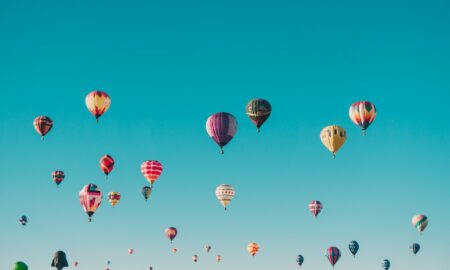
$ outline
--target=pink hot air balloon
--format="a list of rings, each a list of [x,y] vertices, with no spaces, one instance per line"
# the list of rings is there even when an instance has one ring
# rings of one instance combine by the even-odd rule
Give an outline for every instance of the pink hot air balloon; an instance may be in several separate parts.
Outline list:
[[[74,263],[74,267],[77,267],[79,263],[76,261]]]
[[[207,120],[206,125],[206,129],[208,134],[219,146],[223,155],[223,147],[229,143],[236,133],[237,129],[237,122],[236,118],[232,115],[228,113],[224,112],[220,112],[210,116]]]
[[[171,243],[175,237],[176,237],[178,232],[176,228],[172,227],[170,227],[166,229],[165,232],[166,236],[170,239]]]
[[[163,169],[163,168],[162,164],[158,161],[154,160],[150,160],[143,162],[141,165],[141,171],[145,178],[147,179],[151,186],[153,185],[162,173]]]
[[[98,187],[94,184],[86,184],[79,193],[80,202],[84,210],[87,214],[89,217],[89,221],[93,220],[92,219],[92,216],[100,205],[102,200],[102,193]]]
[[[134,250],[132,249],[128,249],[128,254],[130,254],[130,255],[134,253]]]
[[[310,202],[309,206],[309,210],[316,218],[319,213],[320,213],[323,208],[323,206],[321,202],[316,200],[314,200]]]

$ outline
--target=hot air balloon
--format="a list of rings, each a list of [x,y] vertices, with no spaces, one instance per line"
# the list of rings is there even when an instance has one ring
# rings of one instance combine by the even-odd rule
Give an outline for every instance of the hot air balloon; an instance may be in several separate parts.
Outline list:
[[[134,250],[132,249],[128,249],[128,254],[132,255],[134,252]]]
[[[357,241],[351,241],[349,244],[349,248],[350,252],[353,254],[354,258],[357,253],[359,249],[359,245]]]
[[[247,250],[250,254],[250,255],[254,256],[258,253],[259,249],[259,245],[256,243],[250,243],[249,245],[248,243]]]
[[[163,168],[162,164],[158,161],[154,160],[150,160],[143,162],[141,165],[141,171],[145,178],[149,181],[151,187],[154,183],[159,177],[162,174]]]
[[[121,197],[120,193],[116,192],[109,192],[108,195],[108,199],[110,203],[113,207],[120,201]]]
[[[144,197],[146,202],[150,196],[152,192],[152,188],[149,186],[144,186],[143,188],[142,186],[141,193]]]
[[[198,255],[194,255],[192,258],[194,262],[197,262],[198,260]]]
[[[234,198],[235,192],[234,188],[230,185],[226,184],[221,184],[221,185],[217,187],[215,192],[216,194],[216,196],[219,201],[223,206],[226,211],[227,207],[227,206],[231,201]]]
[[[211,246],[209,245],[205,245],[205,247],[204,248],[207,253],[209,253],[210,249],[211,251]]]
[[[90,223],[92,219],[92,216],[100,205],[102,200],[102,193],[98,187],[94,184],[88,184],[83,187],[79,193],[80,201],[81,204],[84,210],[87,214],[89,218]]]
[[[110,106],[111,101],[109,97],[105,92],[99,91],[93,91],[87,95],[85,99],[86,105],[91,114],[95,116],[97,123],[100,116],[108,110]]]
[[[52,172],[52,178],[55,183],[56,183],[57,187],[59,187],[60,183],[64,180],[65,176],[65,173],[63,171],[57,170]]]
[[[107,178],[109,174],[113,169],[115,163],[113,158],[109,155],[105,155],[101,157],[100,162],[100,167],[104,174],[105,174]]]
[[[271,113],[271,107],[270,103],[266,100],[258,98],[256,99],[251,99],[246,106],[246,113],[250,119],[255,125],[257,128],[258,132],[260,132],[260,128],[269,117]]]
[[[172,248],[172,252],[175,253],[177,252],[177,248]]]
[[[410,248],[411,248],[414,255],[415,255],[419,252],[420,248],[420,245],[416,243],[413,243]]]
[[[53,126],[53,122],[49,117],[45,116],[39,116],[35,118],[33,124],[36,131],[38,132],[42,139],[43,140],[45,135],[51,130]]]
[[[74,267],[77,267],[79,263],[76,261],[74,263]]]
[[[330,152],[332,152],[334,158],[337,152],[342,146],[345,143],[346,139],[346,133],[345,129],[339,126],[328,126],[324,128],[323,128],[320,134],[320,137],[323,144]]]
[[[108,267],[111,263],[111,261],[109,259],[107,262]]]
[[[28,270],[28,266],[23,262],[19,261],[19,262],[14,263],[13,268],[13,270]]]
[[[350,107],[349,112],[349,116],[353,123],[360,127],[362,131],[362,134],[365,135],[367,129],[376,117],[376,108],[374,104],[368,101],[361,101],[353,103]]]
[[[321,211],[322,211],[323,207],[322,203],[321,202],[317,200],[312,200],[314,201],[311,201],[308,207],[310,212],[311,212],[316,218]]]
[[[28,222],[28,221],[27,217],[23,215],[19,220],[20,223],[24,226],[26,226]]]
[[[220,112],[210,116],[207,120],[206,125],[206,129],[208,134],[219,146],[223,155],[223,147],[229,143],[236,133],[237,129],[237,122],[236,118],[232,115],[228,113],[224,112]]]
[[[173,239],[176,237],[178,232],[176,228],[172,227],[170,227],[165,230],[166,237],[167,236],[170,240],[172,244]]]
[[[329,261],[334,269],[335,264],[336,264],[339,259],[341,255],[340,250],[338,248],[334,247],[329,247],[326,252],[326,256]]]
[[[421,233],[424,231],[428,224],[428,218],[424,215],[417,215],[412,218],[412,225]]]
[[[299,266],[300,267],[301,267],[304,261],[304,257],[302,255],[298,255],[296,259],[296,261]]]
[[[390,267],[390,261],[386,259],[382,262],[382,268],[383,266],[384,270],[388,270]]]
[[[51,266],[57,268],[57,270],[60,270],[64,268],[69,266],[66,258],[66,254],[62,251],[57,251],[54,255],[54,257],[52,261]]]
[[[216,261],[219,262],[221,261],[221,255],[216,255]]]

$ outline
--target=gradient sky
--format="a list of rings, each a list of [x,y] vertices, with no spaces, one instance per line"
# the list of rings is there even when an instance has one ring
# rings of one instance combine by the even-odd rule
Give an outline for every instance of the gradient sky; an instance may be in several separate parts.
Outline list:
[[[336,266],[337,270],[377,270],[385,258],[391,259],[392,270],[449,270],[450,264],[446,258],[450,241],[449,190],[450,117],[447,103],[450,97],[450,3],[444,0],[294,1],[239,0],[221,1],[200,0],[106,1],[0,1],[0,211],[0,269],[9,269],[16,260],[26,261],[32,270],[49,269],[53,252],[64,249],[70,262],[79,261],[79,270],[104,269],[107,259],[112,261],[111,270],[140,269],[220,269],[296,269],[295,256],[301,253],[305,258],[303,269],[332,269],[323,255],[327,247],[334,245],[341,249],[343,256]],[[240,123],[237,134],[221,156],[218,148],[207,135],[204,127],[207,116],[223,110],[235,115]],[[87,183],[96,183],[103,192],[120,191],[123,200],[113,209],[105,199],[90,224],[79,203],[78,192]],[[349,104],[365,98],[377,104],[378,115],[365,138],[348,117]],[[319,140],[320,130],[331,123],[345,127],[349,138],[334,161]],[[253,97],[262,97],[272,102],[273,112],[259,135],[245,114],[245,105]],[[141,162],[150,159],[161,160],[165,169],[149,202],[145,204],[139,189],[147,183],[140,171]],[[86,94],[95,89],[105,90],[112,99],[112,106],[97,125],[83,103]],[[224,182],[236,187],[236,196],[226,213],[214,196],[215,187]],[[54,128],[42,142],[31,124],[37,115],[49,115],[54,121]],[[98,161],[103,154],[113,155],[117,165],[107,181],[99,168]],[[430,225],[422,236],[411,226],[411,216],[422,213],[429,217]],[[325,208],[316,221],[306,206],[313,199],[321,200]],[[67,177],[58,190],[51,180],[51,171],[64,170]],[[164,228],[177,226],[179,233],[172,246],[164,235]],[[261,249],[255,259],[248,255],[246,247],[249,242],[259,242]],[[351,240],[359,241],[361,248],[355,260],[346,248]],[[420,243],[423,249],[415,257],[408,248],[414,242]],[[22,214],[28,215],[29,225],[23,228],[17,221]],[[202,251],[205,243],[213,246],[210,255]],[[220,253],[224,260],[218,265],[213,258]],[[195,253],[200,256],[196,265],[190,260]],[[127,255],[128,248],[135,248],[135,255]],[[170,250],[175,246],[180,251],[174,256]]]

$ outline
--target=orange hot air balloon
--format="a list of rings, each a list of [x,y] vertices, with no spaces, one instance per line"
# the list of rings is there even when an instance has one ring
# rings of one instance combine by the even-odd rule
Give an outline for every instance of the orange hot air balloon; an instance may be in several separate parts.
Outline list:
[[[53,122],[49,117],[45,116],[39,116],[35,118],[33,124],[35,129],[41,137],[43,141],[45,135],[51,130],[53,126]]]
[[[219,262],[221,261],[221,255],[217,255],[216,257],[216,261]]]
[[[172,248],[172,252],[174,253],[177,253],[177,248]]]
[[[256,243],[249,243],[247,247],[247,251],[253,256],[254,256],[258,253],[259,249],[259,245]]]
[[[95,90],[88,94],[85,99],[86,105],[88,109],[98,122],[98,118],[101,116],[109,109],[111,101],[109,97],[106,93],[101,91]]]

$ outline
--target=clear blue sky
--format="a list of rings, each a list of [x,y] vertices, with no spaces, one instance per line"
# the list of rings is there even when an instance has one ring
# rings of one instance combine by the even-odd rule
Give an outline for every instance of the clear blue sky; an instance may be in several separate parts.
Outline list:
[[[450,217],[448,213],[449,189],[450,116],[448,106],[450,95],[450,5],[448,1],[387,0],[367,1],[242,0],[220,1],[193,0],[119,1],[2,1],[0,5],[0,200],[1,218],[0,241],[0,269],[10,269],[13,262],[20,260],[27,262],[31,270],[48,269],[54,251],[65,250],[70,262],[79,261],[79,270],[104,269],[107,259],[112,261],[111,269],[186,269],[296,269],[295,256],[302,253],[305,258],[304,269],[331,269],[323,256],[325,249],[334,244],[344,253],[336,268],[350,270],[380,270],[382,259],[389,258],[395,270],[449,269],[448,252]],[[204,129],[206,118],[217,111],[231,112],[240,123],[237,134],[222,156]],[[90,224],[78,201],[78,191],[90,182],[97,184],[103,192],[120,191],[123,200],[113,209],[105,199]],[[378,108],[378,117],[364,138],[348,117],[349,104],[362,99],[372,100]],[[348,130],[348,140],[334,161],[320,142],[319,131],[328,124],[339,124]],[[263,97],[272,103],[273,113],[259,135],[245,114],[245,104],[253,97]],[[165,169],[149,202],[145,204],[139,191],[147,183],[140,171],[140,162],[150,159],[161,160]],[[97,125],[85,107],[84,98],[93,88],[109,92],[113,104]],[[223,182],[235,185],[237,195],[226,213],[214,196],[215,187]],[[31,124],[37,115],[49,115],[54,121],[54,128],[42,142]],[[411,217],[419,212],[429,216],[430,224],[422,237],[411,227]],[[116,160],[116,165],[107,182],[98,165],[99,157],[110,153]],[[322,200],[325,208],[316,221],[306,208],[312,199]],[[58,190],[51,180],[51,171],[63,169],[67,177]],[[176,226],[180,233],[171,246],[164,234],[164,228]],[[246,244],[257,241],[262,249],[254,259],[246,253]],[[346,247],[351,240],[359,241],[361,248],[355,261]],[[409,247],[415,241],[423,246],[418,256],[413,256]],[[22,228],[17,219],[24,214],[29,217],[29,225]],[[211,253],[206,255],[202,248],[206,244],[212,245]],[[213,260],[216,253],[224,256],[220,265]],[[190,260],[195,253],[200,256],[196,265]],[[127,248],[135,248],[135,255],[127,255]],[[174,245],[179,251],[175,256],[169,251]]]

